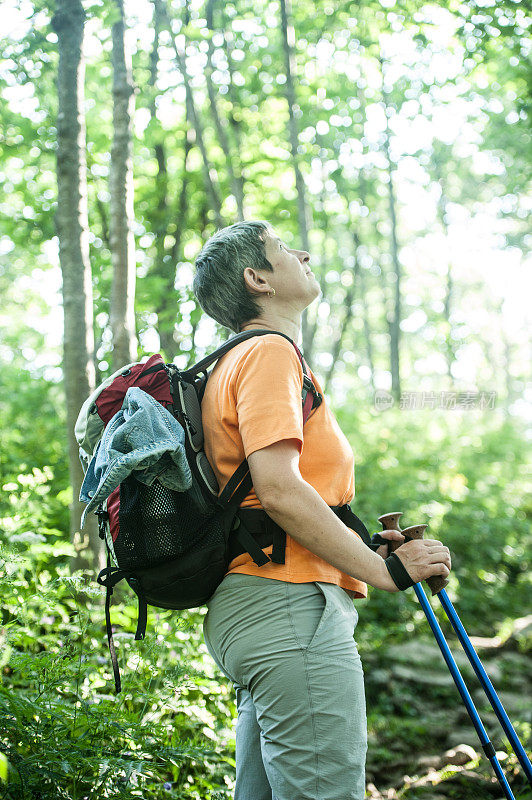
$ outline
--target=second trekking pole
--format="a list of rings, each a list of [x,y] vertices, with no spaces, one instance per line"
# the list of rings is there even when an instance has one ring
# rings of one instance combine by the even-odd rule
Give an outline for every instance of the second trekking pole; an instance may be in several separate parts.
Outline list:
[[[495,749],[489,738],[457,665],[446,641],[433,610],[420,583],[414,584],[414,590],[423,609],[441,652],[474,726],[484,751],[491,764],[500,785],[507,800],[515,800],[514,796],[497,758]],[[395,512],[378,517],[384,530],[397,530],[405,535],[405,540],[423,538],[423,532],[427,526],[423,525],[412,526],[403,530],[399,526],[399,519],[403,512]],[[445,579],[435,576],[427,580],[433,591],[439,591],[448,583]]]

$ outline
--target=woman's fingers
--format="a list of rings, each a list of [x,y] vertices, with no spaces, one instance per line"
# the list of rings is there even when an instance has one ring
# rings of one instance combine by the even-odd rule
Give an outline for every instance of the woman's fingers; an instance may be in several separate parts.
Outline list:
[[[398,547],[395,552],[401,559],[406,570],[415,582],[434,575],[440,575],[447,577],[451,568],[451,561],[449,549],[437,540],[420,540],[411,540]]]
[[[422,540],[422,542],[428,550],[431,556],[430,563],[436,563],[441,562],[450,570],[452,565],[450,552],[448,547],[444,546],[439,540]]]
[[[445,566],[449,571],[451,568],[451,559],[450,554],[447,548],[441,547],[443,548],[433,548],[429,550],[430,556],[430,563],[435,564],[441,564]]]
[[[450,573],[450,568],[445,564],[441,562],[438,562],[433,565],[432,575],[441,575],[446,578]]]
[[[404,535],[398,531],[394,530],[384,530],[379,535],[388,540],[399,541],[404,541]]]

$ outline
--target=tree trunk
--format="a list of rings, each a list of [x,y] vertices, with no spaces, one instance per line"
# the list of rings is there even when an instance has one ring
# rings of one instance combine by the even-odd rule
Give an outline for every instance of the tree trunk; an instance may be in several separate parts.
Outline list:
[[[224,227],[224,222],[221,212],[221,203],[219,189],[212,178],[217,174],[210,162],[204,140],[203,129],[200,118],[196,110],[192,88],[186,66],[185,52],[181,52],[178,47],[172,29],[170,18],[163,0],[153,0],[159,4],[161,16],[165,21],[172,42],[176,63],[184,81],[186,96],[187,115],[192,123],[196,136],[196,142],[202,156],[204,181],[211,208],[214,213],[214,223],[219,228]]]
[[[503,332],[502,340],[503,348],[503,365],[504,375],[505,397],[504,409],[507,416],[510,414],[509,410],[511,405],[515,399],[513,386],[512,365],[512,346]]]
[[[362,306],[362,311],[364,335],[366,350],[366,355],[370,372],[370,379],[373,395],[375,394],[375,374],[373,350],[371,335],[371,329],[369,319],[369,312],[366,294],[366,281],[365,270],[362,268],[359,273],[360,285],[360,294]]]
[[[134,305],[136,272],[134,239],[132,227],[134,215],[133,198],[132,129],[135,89],[133,85],[131,70],[131,57],[125,44],[125,28],[123,0],[115,0],[121,16],[112,28],[113,96],[113,121],[114,137],[111,152],[110,177],[110,237],[113,274],[110,315],[113,338],[113,370],[136,360],[137,352]]]
[[[158,169],[155,181],[156,200],[153,215],[154,220],[153,229],[155,236],[155,243],[156,255],[152,271],[160,272],[164,268],[166,251],[165,244],[165,239],[168,232],[168,177],[166,161],[166,153],[162,136],[153,147]],[[148,84],[154,89],[150,104],[150,115],[152,121],[156,119],[156,105],[155,100],[156,94],[155,90],[157,78],[159,56],[158,53],[160,32],[162,25],[159,3],[154,3],[153,12],[154,41],[150,59],[150,77]]]
[[[321,289],[321,295],[313,310],[313,317],[311,322],[307,313],[306,321],[306,333],[304,353],[306,360],[311,364],[314,351],[315,341],[319,320],[319,312],[321,304],[327,302],[330,285],[325,280],[327,272],[327,245],[329,230],[329,215],[325,213],[325,203],[326,197],[325,186],[326,172],[324,164],[322,162],[322,187],[320,193],[320,203],[323,216],[323,222],[320,226],[320,230],[323,238],[323,243],[320,264],[319,275],[316,266],[312,262],[312,253],[311,256],[311,267],[317,279],[319,280]],[[316,143],[319,148],[325,148],[325,144],[319,134],[316,134]]]
[[[157,326],[161,347],[167,360],[172,362],[179,350],[180,335],[176,323],[179,318],[179,306],[180,298],[175,288],[176,264],[181,243],[182,232],[186,229],[188,190],[188,158],[192,145],[187,129],[184,136],[183,165],[182,169],[181,186],[177,202],[177,209],[172,214],[172,221],[175,225],[175,230],[172,234],[173,238],[172,245],[168,253],[163,249],[161,260],[156,263],[149,274],[160,274],[164,279],[163,292],[154,309],[157,314],[158,321]]]
[[[343,307],[343,316],[339,334],[334,344],[332,354],[333,358],[326,377],[326,392],[332,380],[333,375],[337,363],[343,350],[343,345],[346,334],[353,317],[353,308],[352,308],[360,273],[360,266],[358,256],[358,250],[360,243],[358,235],[355,230],[353,233],[354,253],[353,279],[344,296]]]
[[[339,333],[334,343],[332,351],[332,361],[326,376],[324,389],[328,394],[330,385],[338,361],[342,352],[343,348],[344,339],[353,315],[352,306],[356,289],[356,279],[355,276],[353,282],[344,295],[343,308],[343,317]]]
[[[452,336],[452,329],[451,318],[453,299],[453,293],[454,287],[451,258],[449,256],[447,264],[446,289],[444,303],[444,317],[447,324],[445,348],[449,386],[452,390],[453,382],[452,367],[456,357],[454,343]],[[438,182],[440,183],[441,193],[438,203],[438,215],[447,240],[449,242],[448,228],[446,220],[446,210],[447,202],[442,177],[440,176]]]
[[[175,288],[176,264],[181,243],[181,235],[186,226],[188,187],[188,156],[192,147],[191,132],[188,127],[188,116],[185,121],[183,166],[180,192],[177,201],[177,211],[171,208],[168,198],[168,189],[169,185],[166,152],[163,139],[156,143],[154,148],[158,169],[156,180],[156,206],[154,214],[154,226],[156,253],[155,259],[149,274],[162,277],[162,290],[154,302],[154,310],[157,315],[157,329],[160,341],[160,346],[167,361],[172,361],[180,348],[176,336],[176,324],[179,318],[178,307],[179,297]],[[154,5],[154,41],[150,61],[150,74],[149,85],[155,89],[158,69],[158,52],[159,36],[163,21],[161,5],[157,1]],[[150,107],[151,120],[156,120],[155,90]],[[168,249],[165,243],[168,237],[173,239],[172,246]],[[188,7],[184,12],[185,25],[188,23]]]
[[[217,105],[216,93],[213,85],[212,78],[213,67],[212,62],[212,57],[214,49],[211,38],[207,38],[207,43],[208,47],[207,52],[207,68],[205,71],[205,77],[209,99],[209,105],[218,136],[219,143],[224,153],[232,192],[236,202],[238,219],[240,221],[244,219],[242,199],[233,164],[233,158],[225,128],[220,118]],[[207,27],[210,32],[214,31],[213,19],[215,0],[207,0],[205,12]]]
[[[391,229],[390,250],[393,268],[394,281],[393,300],[393,311],[388,314],[388,319],[390,339],[390,367],[392,382],[392,394],[398,404],[401,393],[400,370],[400,333],[401,311],[401,267],[399,259],[399,252],[394,184],[393,167],[390,155],[390,133],[388,121],[388,106],[385,98],[386,128],[384,147],[387,162],[388,180],[388,188],[390,223]]]
[[[295,30],[290,20],[291,14],[291,0],[280,0],[281,20],[281,29],[285,63],[286,86],[285,95],[288,104],[289,120],[289,138],[296,183],[299,234],[303,250],[309,251],[309,241],[310,215],[306,197],[305,183],[299,165],[298,140],[298,125],[296,121],[296,111],[301,111],[296,102],[296,98],[294,85],[295,61],[293,49],[295,45]],[[308,323],[307,310],[305,309],[302,316],[302,344],[304,352],[310,349],[309,335],[310,331]]]
[[[82,535],[80,531],[80,519],[83,506],[78,499],[83,476],[78,453],[78,446],[74,436],[74,427],[80,408],[87,397],[94,390],[95,380],[92,288],[89,256],[86,163],[86,139],[84,113],[84,63],[82,54],[85,16],[80,0],[59,0],[51,24],[58,38],[59,61],[57,82],[58,98],[57,137],[57,171],[58,199],[55,222],[59,243],[59,255],[63,281],[64,335],[63,369],[66,400],[69,470],[73,498],[70,508],[70,535],[78,553],[70,563],[73,570],[97,563],[101,549],[94,515],[88,520]]]
[[[110,250],[109,227],[108,216],[105,203],[100,198],[97,190],[94,198],[99,219],[100,217],[101,228],[98,234],[107,249]],[[95,159],[91,155],[90,151],[86,150],[87,173],[87,177],[90,186],[91,178],[93,183],[97,183],[97,180],[90,174],[95,163]],[[98,351],[98,343],[95,348],[96,354]],[[94,224],[92,227],[93,232],[95,232]]]
[[[224,41],[222,46],[226,56],[229,76],[228,93],[228,97],[232,107],[229,116],[230,129],[233,137],[233,152],[238,154],[242,153],[240,128],[242,124],[241,115],[241,109],[239,105],[233,76],[235,71],[232,54],[233,46],[229,43],[235,39],[230,28],[230,23],[224,12],[224,4],[221,5],[222,26]],[[245,217],[244,196],[245,198],[244,183],[245,179],[241,161],[239,161],[237,172],[235,176],[236,184],[236,189],[238,193],[237,202],[237,207],[243,208],[243,218]]]

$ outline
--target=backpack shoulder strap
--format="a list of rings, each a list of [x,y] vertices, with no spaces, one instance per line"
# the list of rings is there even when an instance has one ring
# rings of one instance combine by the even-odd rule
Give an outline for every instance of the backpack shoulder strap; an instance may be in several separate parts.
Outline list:
[[[224,507],[230,506],[237,509],[252,487],[252,481],[247,459],[244,460],[230,478],[219,497],[219,503]],[[261,330],[260,333],[278,333],[288,339],[294,345],[302,366],[304,376],[302,394],[303,416],[303,426],[307,422],[312,410],[320,405],[323,400],[322,396],[316,389],[308,373],[308,368],[300,351],[291,338],[279,332]],[[244,333],[253,333],[251,330]]]
[[[292,343],[302,364],[304,374],[308,375],[306,364],[298,347],[289,336],[279,331],[274,331],[267,329],[252,329],[250,330],[241,332],[227,340],[224,344],[192,366],[185,370],[181,371],[185,380],[192,380],[196,375],[206,371],[210,365],[218,360],[235,346],[241,342],[253,337],[270,334],[274,334],[282,336]]]
[[[239,343],[255,336],[260,336],[270,334],[276,334],[282,336],[289,341],[295,349],[301,364],[303,372],[303,388],[302,392],[303,414],[303,424],[308,418],[312,410],[322,403],[323,397],[316,389],[309,374],[308,367],[299,348],[289,336],[279,331],[274,331],[266,329],[252,329],[237,334],[232,337],[212,353],[202,359],[196,364],[181,372],[183,378],[188,381],[193,382],[195,377],[201,373],[205,374],[202,390],[204,391],[208,368]]]

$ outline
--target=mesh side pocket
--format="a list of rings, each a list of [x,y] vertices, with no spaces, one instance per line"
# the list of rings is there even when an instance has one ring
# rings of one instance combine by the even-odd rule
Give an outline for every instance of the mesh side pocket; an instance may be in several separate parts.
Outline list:
[[[225,526],[218,515],[207,520],[197,532],[197,538],[194,546],[186,553],[176,559],[164,562],[157,566],[136,570],[142,593],[148,604],[162,608],[182,609],[199,607],[208,601],[224,577],[228,566],[224,530]]]
[[[201,514],[186,492],[175,492],[165,487],[156,480],[151,486],[144,485],[131,474],[120,486],[119,534],[114,544],[115,553],[120,566],[125,569],[130,569],[154,566],[182,556],[196,547],[207,547],[218,542],[223,534],[223,525],[209,520],[210,515]]]

